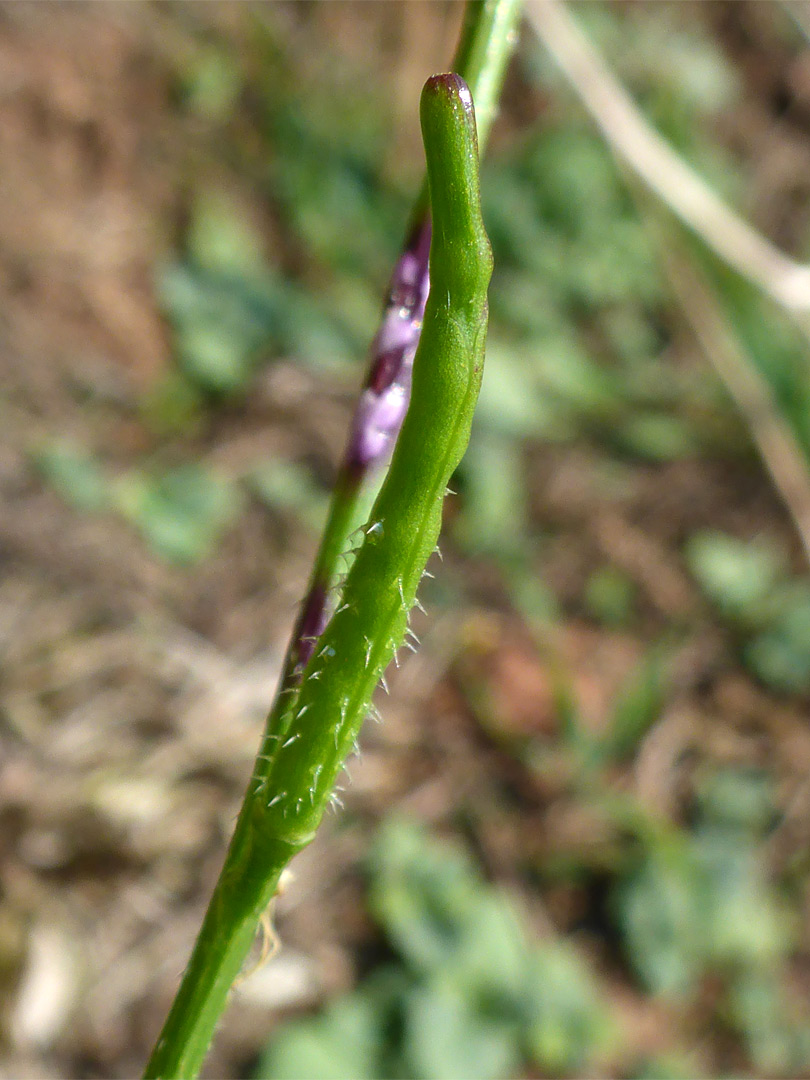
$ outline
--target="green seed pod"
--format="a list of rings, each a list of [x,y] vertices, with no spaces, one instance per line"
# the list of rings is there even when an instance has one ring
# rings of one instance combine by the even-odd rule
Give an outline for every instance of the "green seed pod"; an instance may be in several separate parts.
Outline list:
[[[426,154],[433,232],[430,256],[431,287],[413,373],[411,401],[384,484],[375,503],[361,545],[344,586],[340,606],[320,638],[280,724],[267,735],[258,760],[253,798],[254,823],[266,836],[298,850],[312,839],[343,763],[354,746],[375,689],[393,655],[403,642],[419,583],[438,539],[446,485],[465,451],[482,376],[487,322],[487,290],[492,268],[491,251],[481,217],[476,128],[472,99],[465,81],[453,73],[429,78],[421,98],[421,122]]]

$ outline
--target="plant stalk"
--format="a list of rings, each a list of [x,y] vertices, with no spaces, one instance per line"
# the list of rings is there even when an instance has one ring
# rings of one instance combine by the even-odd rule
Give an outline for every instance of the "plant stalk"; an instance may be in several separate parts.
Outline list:
[[[431,230],[426,181],[414,205],[404,248],[392,274],[378,332],[372,342],[367,376],[351,424],[322,538],[279,680],[279,694],[294,686],[329,616],[328,597],[336,580],[338,558],[346,552],[348,536],[363,522],[375,492],[368,488],[380,474],[395,444],[409,401],[412,365],[419,339],[429,285],[428,262]],[[523,0],[468,0],[452,68],[465,79],[475,102],[479,151],[482,156],[497,108],[506,67],[517,40]],[[273,713],[283,707],[277,695]]]
[[[325,533],[288,654],[254,774],[244,801],[226,859],[180,988],[146,1068],[146,1078],[195,1077],[200,1069],[232,985],[251,946],[260,916],[275,894],[281,873],[292,857],[312,839],[314,825],[287,832],[283,842],[275,830],[267,828],[269,811],[276,799],[266,786],[272,777],[267,762],[297,721],[300,729],[304,707],[295,715],[295,703],[305,669],[313,680],[313,648],[327,621],[327,598],[334,583],[336,559],[344,550],[369,476],[387,460],[408,406],[410,371],[419,338],[427,288],[427,251],[431,237],[425,188],[415,206],[407,245],[395,271],[391,298],[384,308],[382,325],[373,345],[370,371],[351,429]],[[481,140],[485,139],[495,110],[506,64],[515,43],[521,0],[476,0],[467,7],[456,62],[469,83],[479,107]],[[375,652],[390,658],[390,640],[373,643]],[[341,734],[341,752],[349,750]],[[334,735],[337,761],[338,728]],[[403,304],[402,287],[409,290]]]

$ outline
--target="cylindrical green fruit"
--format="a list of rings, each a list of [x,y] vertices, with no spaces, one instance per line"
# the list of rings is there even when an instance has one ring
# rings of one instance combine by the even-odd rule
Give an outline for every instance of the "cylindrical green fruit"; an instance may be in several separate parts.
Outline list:
[[[428,79],[421,96],[421,114],[433,224],[430,264],[431,284],[419,348],[415,359],[411,401],[385,482],[374,505],[365,534],[342,593],[341,604],[322,635],[281,725],[267,736],[256,770],[254,824],[284,843],[300,848],[312,839],[345,758],[351,752],[376,687],[395,651],[402,645],[421,576],[437,541],[446,486],[465,450],[482,377],[487,320],[487,290],[492,268],[491,251],[481,216],[475,119],[471,93],[458,74],[441,74]]]

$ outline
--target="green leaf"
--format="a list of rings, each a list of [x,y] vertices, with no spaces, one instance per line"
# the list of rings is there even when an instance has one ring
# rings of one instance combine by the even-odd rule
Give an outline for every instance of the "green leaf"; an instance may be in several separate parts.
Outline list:
[[[409,1006],[405,1046],[415,1077],[494,1076],[514,1072],[522,1056],[520,1048],[545,1071],[560,1073],[578,1070],[604,1051],[614,1037],[613,1026],[583,962],[569,946],[532,946],[505,897],[482,883],[468,862],[444,845],[430,842],[422,830],[407,822],[391,819],[382,830],[372,856],[372,903],[390,938],[411,965],[419,985]]]
[[[120,483],[117,492],[117,501],[123,513],[138,529],[152,549],[163,558],[180,565],[190,565],[211,554],[224,531],[235,518],[240,504],[236,487],[200,465],[190,464],[158,476],[132,474]]]
[[[242,76],[237,66],[222,48],[211,47],[203,49],[193,57],[182,74],[182,92],[187,106],[198,115],[213,121],[227,120],[232,114],[242,86]]]
[[[461,988],[454,988],[435,982],[413,991],[406,1004],[405,1031],[406,1058],[412,1067],[412,1075],[420,1080],[495,1080],[512,1076],[521,1062],[516,1041],[508,1026],[483,1019]]]
[[[151,430],[160,435],[178,434],[190,434],[195,432],[201,427],[203,398],[199,390],[178,371],[170,371],[144,395],[140,402],[141,414]]]
[[[45,481],[67,502],[81,511],[94,512],[104,509],[108,505],[110,496],[109,484],[99,464],[87,449],[67,442],[53,442],[42,446],[32,454],[35,465]]]
[[[260,1061],[255,1074],[258,1080],[380,1080],[381,1019],[378,1007],[370,997],[356,993],[331,1006],[320,1017],[291,1024],[281,1029],[271,1041]]]
[[[707,951],[715,961],[729,968],[768,969],[785,957],[790,943],[789,926],[782,908],[765,879],[763,870],[749,841],[734,832],[722,827],[703,827],[695,840],[695,852],[705,872],[709,890],[705,912],[707,920]]]
[[[629,416],[620,429],[615,433],[620,446],[644,459],[655,461],[666,461],[679,460],[694,456],[699,448],[699,442],[693,429],[680,417],[651,412]]]
[[[454,849],[427,840],[423,830],[406,821],[391,818],[382,831],[372,853],[371,907],[392,941],[414,970],[428,977],[438,976],[484,1002],[498,1000],[501,1008],[514,1008],[523,993],[527,974],[526,933],[506,899],[483,884],[467,859]]]
[[[445,978],[452,981],[471,998],[477,997],[484,1012],[489,1010],[514,1017],[525,990],[528,973],[528,944],[525,930],[504,895],[476,880],[477,894],[460,924],[458,949],[443,972]]]
[[[615,1033],[606,1007],[600,1000],[590,975],[578,955],[567,944],[547,945],[536,951],[533,957],[527,995],[529,1016],[526,1040],[529,1057],[545,1072],[554,1075],[580,1072],[599,1053],[604,1051],[614,1038]]]
[[[807,1067],[807,1055],[802,1050],[800,1034],[791,1023],[781,988],[769,971],[750,971],[735,982],[729,992],[730,1013],[735,1024],[744,1035],[756,1067],[764,1073],[779,1076],[789,1076],[803,1073]]]
[[[629,1080],[682,1080],[686,1077],[696,1078],[702,1075],[693,1062],[688,1058],[668,1053],[661,1053],[642,1060],[634,1069],[630,1075]]]
[[[619,888],[616,898],[618,915],[629,956],[641,979],[654,993],[682,995],[692,990],[701,972],[707,951],[706,914],[706,878],[697,860],[688,849],[655,851],[627,876]]]
[[[464,480],[464,494],[463,511],[457,526],[457,535],[468,548],[478,552],[486,551],[502,557],[520,550],[525,541],[526,518],[525,489],[519,453],[513,441],[483,433],[472,440],[461,469]]]
[[[777,816],[773,779],[765,770],[755,767],[741,768],[724,768],[711,773],[700,781],[697,792],[698,803],[702,821],[716,827],[721,827],[728,832],[738,831],[749,836],[759,837],[776,822]]]
[[[511,349],[496,344],[488,348],[485,371],[474,427],[503,436],[539,436],[554,438],[566,433],[568,429],[552,405],[543,399],[536,387],[536,382],[527,366],[525,359]]]
[[[261,273],[264,269],[262,246],[256,229],[235,203],[218,193],[207,191],[198,197],[193,207],[186,245],[191,260],[197,267],[211,271],[237,275]]]
[[[591,417],[607,417],[614,414],[620,399],[620,387],[612,373],[602,367],[582,349],[574,338],[559,331],[544,349],[542,341],[533,359],[535,371],[541,387],[541,399],[550,393],[575,415]]]
[[[461,926],[477,904],[480,887],[473,875],[468,861],[453,849],[445,850],[441,845],[427,845],[423,830],[403,819],[389,819],[372,849],[370,865],[372,880],[369,900],[371,909],[402,956],[415,970],[427,974],[444,969],[456,954],[462,937]]]
[[[159,296],[175,331],[178,360],[186,375],[204,389],[219,393],[232,392],[242,387],[254,372],[258,350],[271,344],[279,335],[283,318],[281,296],[271,276],[247,276],[219,270],[213,271],[188,264],[176,264],[165,268],[158,281]]]
[[[249,486],[262,501],[273,510],[293,512],[301,519],[310,531],[317,534],[323,527],[326,516],[328,499],[325,491],[314,482],[311,472],[303,466],[290,461],[272,460],[261,464],[252,469],[246,478]]]
[[[743,657],[750,668],[766,684],[779,691],[792,693],[810,690],[810,590],[801,586],[784,598],[784,606],[776,612],[768,627],[748,644],[743,651]]]
[[[719,532],[707,531],[693,535],[688,541],[685,554],[689,569],[708,598],[715,603],[721,612],[728,617],[748,621],[755,621],[759,615],[759,610],[768,600],[773,589],[785,572],[784,563],[779,552],[763,543],[749,543]]]

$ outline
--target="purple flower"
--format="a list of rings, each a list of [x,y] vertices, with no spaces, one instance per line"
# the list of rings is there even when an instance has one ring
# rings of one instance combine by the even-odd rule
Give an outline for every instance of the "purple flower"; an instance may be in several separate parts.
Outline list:
[[[383,463],[390,453],[407,410],[410,394],[412,366],[419,339],[429,287],[428,263],[431,229],[428,220],[415,229],[403,254],[395,267],[380,328],[371,347],[371,363],[368,378],[353,418],[346,453],[345,468],[358,483],[370,467]]]
[[[370,349],[371,358],[368,376],[353,417],[337,487],[356,492],[371,469],[383,465],[393,448],[409,404],[413,363],[419,341],[429,287],[429,256],[431,229],[429,218],[425,218],[413,231],[393,273],[380,327]],[[330,583],[316,576],[299,614],[286,666],[293,684],[299,677],[314,650],[314,643],[325,627],[328,617],[328,592]]]

